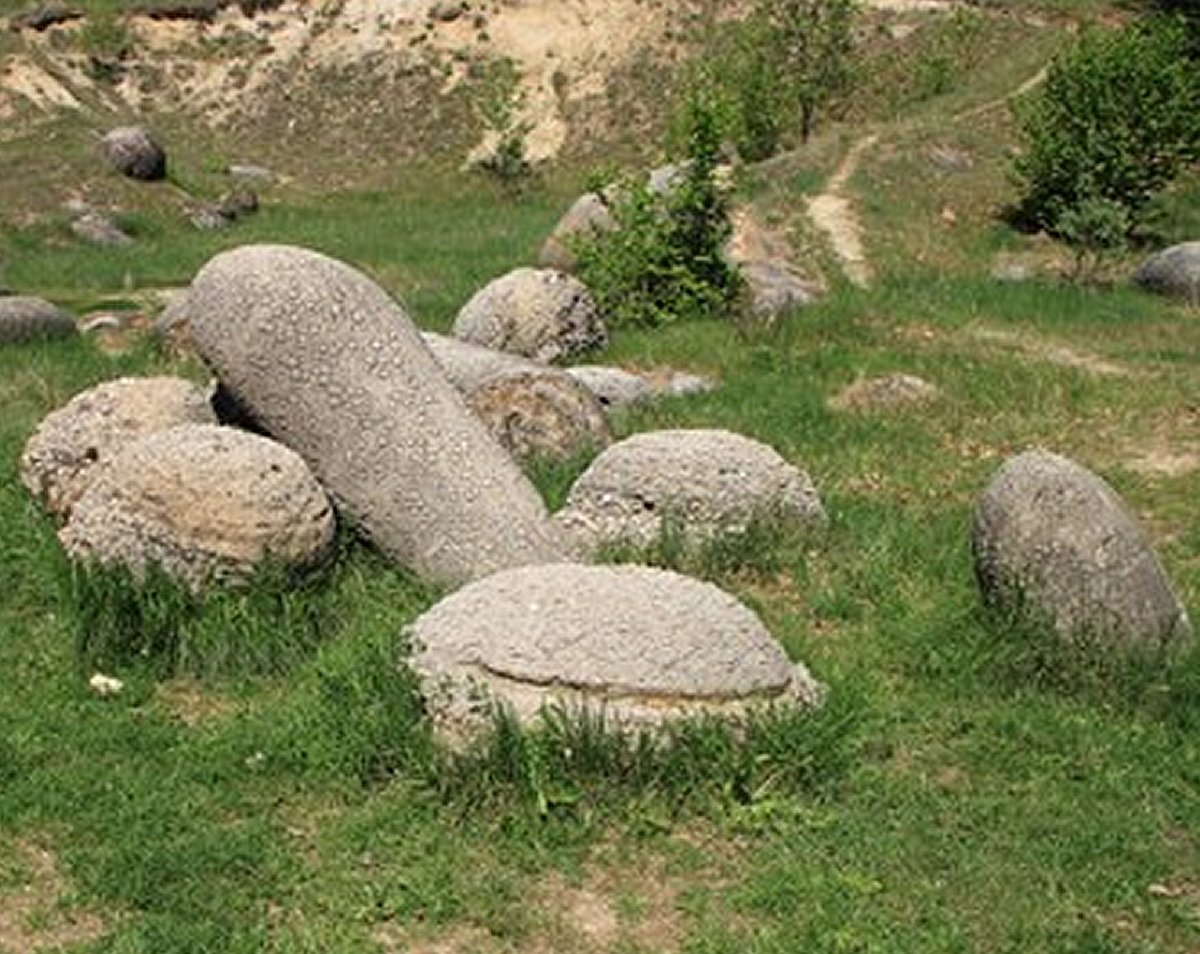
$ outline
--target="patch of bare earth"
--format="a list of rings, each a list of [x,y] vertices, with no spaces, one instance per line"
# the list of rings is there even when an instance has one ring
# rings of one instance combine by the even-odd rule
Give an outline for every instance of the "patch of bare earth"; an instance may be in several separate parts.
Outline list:
[[[15,843],[15,870],[13,876],[0,880],[0,953],[5,954],[33,954],[97,940],[105,934],[105,925],[95,914],[77,909],[69,903],[68,887],[51,852],[31,842]]]
[[[997,347],[1036,360],[1101,376],[1128,377],[1133,372],[1127,367],[1076,347],[1039,336],[1027,331],[1017,331],[996,328],[984,325],[973,325],[966,328],[966,333],[972,340]]]
[[[237,710],[234,703],[206,691],[201,684],[191,680],[177,679],[160,683],[156,688],[155,695],[156,702],[172,716],[187,725],[193,727],[229,716]]]
[[[854,143],[826,184],[821,193],[809,199],[808,211],[813,224],[824,233],[848,280],[859,287],[869,287],[872,277],[872,270],[864,248],[862,226],[848,191],[848,184],[857,170],[863,154],[877,143],[878,137],[870,134]]]

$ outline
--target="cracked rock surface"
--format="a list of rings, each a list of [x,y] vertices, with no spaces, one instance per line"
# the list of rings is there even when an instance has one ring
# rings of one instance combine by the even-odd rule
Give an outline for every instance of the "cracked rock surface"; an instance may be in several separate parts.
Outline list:
[[[1109,644],[1155,648],[1191,639],[1191,625],[1159,560],[1133,514],[1105,480],[1067,458],[1043,451],[1031,451],[1009,459],[998,471],[977,502],[972,536],[976,573],[985,601],[1002,612],[1023,612],[1047,619],[1061,636],[1104,640]]]
[[[607,342],[607,332],[589,291],[577,278],[551,269],[519,268],[491,282],[472,297],[457,315],[453,331],[455,337],[482,346],[523,356],[544,363],[552,363],[603,345]]]
[[[538,492],[470,410],[440,368],[408,316],[380,287],[352,267],[320,254],[293,246],[247,246],[215,256],[197,275],[187,295],[193,343],[235,399],[266,432],[302,455],[327,489],[377,547],[429,580],[455,585],[516,565],[552,562],[563,556]]]
[[[652,545],[667,528],[693,543],[721,533],[740,531],[757,517],[801,524],[823,523],[827,516],[809,476],[761,442],[724,430],[658,430],[639,434],[616,443],[598,456],[572,487],[565,506],[554,518],[578,552],[590,554],[606,545],[623,544],[641,547]]]
[[[165,376],[145,378],[123,378],[103,383],[74,396],[67,404],[45,417],[26,444],[20,462],[20,476],[26,488],[57,516],[65,517],[95,477],[99,466],[109,461],[127,445],[145,435],[187,423],[216,423],[207,392],[193,383],[181,378]]]
[[[235,429],[205,424],[190,424],[151,434],[130,444],[103,466],[77,503],[59,537],[73,559],[125,566],[139,577],[153,564],[195,590],[212,582],[243,580],[268,556],[286,566],[311,566],[323,561],[333,545],[335,523],[329,499],[299,456],[272,440]]]
[[[533,723],[545,704],[602,711],[610,723],[633,726],[658,724],[669,719],[702,714],[735,716],[763,704],[817,705],[823,689],[802,665],[793,664],[753,612],[713,585],[662,570],[636,566],[590,566],[559,564],[507,570],[462,588],[419,617],[405,632],[413,647],[412,664],[420,678],[431,716],[440,734],[452,740],[466,738],[487,725],[490,705],[503,704],[523,723]]]

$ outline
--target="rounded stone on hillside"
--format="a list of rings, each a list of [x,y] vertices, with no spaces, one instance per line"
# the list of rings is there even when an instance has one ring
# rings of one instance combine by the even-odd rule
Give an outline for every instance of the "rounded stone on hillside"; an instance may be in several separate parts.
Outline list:
[[[1191,639],[1191,624],[1159,560],[1136,519],[1113,489],[1094,473],[1064,457],[1043,451],[1031,451],[1009,459],[992,479],[976,504],[972,539],[976,574],[986,603],[1001,611],[1047,620],[1061,637],[1088,642],[1099,640],[1120,648],[1158,649]]]
[[[1193,306],[1200,306],[1200,241],[1191,241],[1172,246],[1151,257],[1138,270],[1134,277],[1135,283],[1146,289],[1184,302]]]
[[[335,525],[333,511],[326,494],[298,455],[270,439],[229,428],[194,423],[151,434],[126,446],[98,474],[77,503],[59,537],[73,560],[125,567],[140,578],[154,565],[195,591],[215,582],[243,582],[266,560],[294,569],[319,565],[332,550]]]
[[[919,377],[903,373],[895,373],[887,375],[861,379],[849,385],[830,400],[830,404],[835,410],[864,412],[894,412],[928,403],[936,398],[939,392],[936,386]]]
[[[603,345],[607,342],[607,332],[590,293],[578,279],[551,269],[519,268],[491,282],[472,297],[458,314],[453,329],[455,337],[485,347],[521,355],[543,363],[552,363]]]
[[[578,243],[601,234],[617,230],[619,226],[607,202],[597,193],[587,193],[577,198],[558,222],[541,248],[538,259],[539,266],[564,272],[573,272],[578,264],[575,247]]]
[[[500,705],[525,725],[534,724],[546,705],[603,715],[607,724],[621,728],[651,728],[667,721],[692,716],[740,717],[755,708],[774,705],[813,706],[820,704],[823,689],[802,665],[793,664],[753,612],[717,587],[667,571],[637,566],[587,566],[560,564],[507,570],[458,590],[416,620],[405,632],[413,650],[411,664],[418,675],[435,728],[448,741],[461,743],[488,726],[491,713]]]
[[[0,295],[0,344],[25,342],[42,338],[64,337],[74,335],[77,329],[73,318],[49,302],[37,297],[24,295]]]
[[[564,508],[554,517],[575,550],[588,555],[608,545],[650,546],[666,532],[678,533],[685,542],[696,543],[720,534],[742,531],[756,519],[796,526],[820,524],[826,520],[825,510],[808,475],[761,442],[724,430],[666,430],[639,434],[619,442],[600,454],[573,485]]]
[[[167,166],[166,152],[143,126],[130,126],[113,129],[100,140],[98,148],[101,154],[122,174],[139,181],[157,181],[165,178]]]
[[[146,435],[184,424],[216,423],[207,392],[188,380],[165,377],[124,378],[106,382],[80,393],[44,419],[26,444],[20,460],[20,476],[26,488],[57,516],[66,517],[102,466],[131,443]]]
[[[352,267],[315,252],[287,246],[247,246],[215,256],[197,275],[187,295],[187,315],[193,343],[241,408],[264,430],[299,453],[362,532],[386,554],[430,580],[455,585],[516,565],[551,562],[563,557],[539,493],[470,411],[437,363],[412,321],[384,290]]]

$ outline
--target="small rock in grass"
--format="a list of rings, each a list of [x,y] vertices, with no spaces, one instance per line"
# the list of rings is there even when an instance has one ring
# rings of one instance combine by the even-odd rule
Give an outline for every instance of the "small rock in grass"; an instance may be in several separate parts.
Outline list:
[[[1149,258],[1138,270],[1134,278],[1135,283],[1150,291],[1173,298],[1193,306],[1200,306],[1200,240],[1178,244],[1166,249]]]
[[[882,376],[861,379],[843,389],[829,402],[836,410],[866,412],[892,412],[930,402],[939,395],[937,387],[920,377],[903,373],[895,373]]]
[[[124,690],[124,683],[119,679],[97,672],[89,680],[88,684],[90,689],[98,695],[104,697],[117,695]]]
[[[133,244],[133,238],[126,233],[108,216],[93,209],[82,214],[71,222],[70,229],[75,236],[88,243],[105,247],[124,247]]]
[[[100,140],[99,149],[102,155],[119,171],[128,177],[142,181],[156,181],[166,178],[167,160],[165,151],[143,126],[119,127],[109,132]]]
[[[976,504],[972,539],[976,573],[986,603],[1004,612],[1025,614],[1048,621],[1060,636],[1115,648],[1158,649],[1192,640],[1192,627],[1153,548],[1132,513],[1104,480],[1071,460],[1045,451],[1030,451],[1009,459],[992,479]]]
[[[17,295],[0,296],[0,344],[23,342],[40,338],[63,337],[74,335],[77,331],[74,319],[51,303],[33,296]]]
[[[612,410],[639,405],[654,397],[654,388],[644,377],[621,368],[596,365],[584,365],[565,368],[566,373],[591,391],[605,409]]]
[[[494,707],[507,708],[523,725],[535,724],[546,705],[588,712],[615,729],[651,728],[676,719],[699,716],[742,717],[751,710],[771,706],[813,707],[821,703],[823,690],[802,665],[793,664],[753,612],[715,586],[662,570],[636,566],[587,566],[560,564],[507,570],[463,587],[420,617],[405,631],[413,650],[411,662],[420,679],[435,729],[449,743],[464,743],[487,727]]]
[[[217,582],[243,582],[265,561],[272,560],[285,567],[300,568],[316,566],[330,554],[334,537],[334,514],[326,494],[298,455],[268,438],[214,425],[188,424],[151,434],[127,445],[104,466],[75,505],[59,537],[72,559],[124,566],[140,578],[153,565],[195,591]]]

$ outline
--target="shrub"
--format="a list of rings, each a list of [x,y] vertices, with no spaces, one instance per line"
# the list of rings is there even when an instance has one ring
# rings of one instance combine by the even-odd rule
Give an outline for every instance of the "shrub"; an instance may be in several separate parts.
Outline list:
[[[1027,145],[1014,167],[1026,190],[1020,209],[1021,217],[1030,225],[1063,235],[1063,216],[1092,198],[1126,209],[1130,229],[1137,224],[1137,213],[1189,163],[1200,157],[1200,76],[1186,57],[1188,37],[1181,21],[1158,17],[1116,33],[1086,32],[1074,49],[1053,61],[1044,88],[1018,116]]]
[[[723,130],[718,105],[712,97],[699,90],[690,97],[686,108],[687,158],[681,165],[679,179],[660,197],[647,184],[628,182],[603,190],[619,228],[591,236],[577,244],[578,271],[612,326],[632,325],[657,326],[681,319],[725,316],[731,310],[740,286],[736,270],[725,261],[723,250],[731,230],[727,197],[716,178]]]
[[[483,71],[476,93],[475,105],[484,126],[485,132],[493,141],[490,151],[478,161],[479,168],[491,175],[507,189],[514,192],[518,191],[534,170],[526,154],[527,137],[532,125],[520,118],[525,101],[518,74],[511,60],[503,59],[490,64]]]

